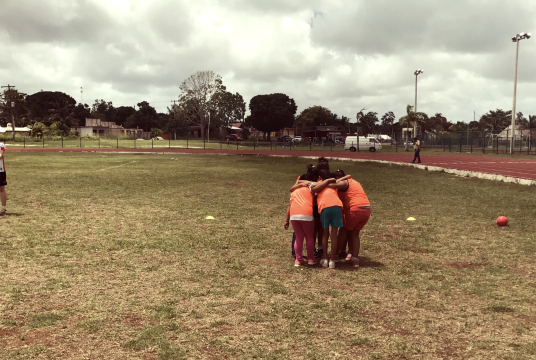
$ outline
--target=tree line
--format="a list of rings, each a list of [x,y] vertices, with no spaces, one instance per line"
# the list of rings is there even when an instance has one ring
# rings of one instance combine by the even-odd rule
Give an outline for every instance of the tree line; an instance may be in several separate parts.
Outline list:
[[[244,123],[245,127],[253,127],[269,136],[271,132],[276,132],[285,127],[296,128],[298,134],[315,129],[319,126],[334,126],[346,133],[364,135],[381,133],[391,135],[399,134],[404,127],[412,127],[416,122],[423,133],[442,133],[468,131],[487,131],[498,132],[504,130],[511,123],[511,112],[498,109],[487,112],[477,121],[452,123],[440,113],[430,116],[422,112],[414,112],[413,107],[408,104],[403,115],[398,120],[393,111],[388,111],[380,117],[377,112],[361,109],[356,114],[354,123],[347,116],[339,116],[327,108],[319,105],[309,107],[297,114],[298,108],[294,100],[286,94],[280,93],[257,95],[251,99],[248,106],[250,114],[246,117],[246,104],[242,96],[237,92],[233,93],[227,90],[220,75],[210,71],[199,71],[184,80],[180,87],[180,93],[164,113],[158,111],[146,101],[139,102],[136,108],[132,106],[123,106],[115,107],[111,101],[96,99],[92,105],[77,103],[75,99],[69,95],[61,92],[43,91],[28,95],[11,88],[6,89],[0,98],[0,125],[5,126],[9,122],[17,126],[27,126],[32,128],[32,134],[72,135],[71,128],[85,125],[85,118],[95,118],[114,123],[127,128],[140,128],[154,136],[166,132],[185,136],[191,126],[196,126],[202,137],[206,137],[206,132],[221,129],[225,132],[234,123]],[[525,116],[520,111],[516,115],[516,123],[524,129],[536,128],[536,115]]]

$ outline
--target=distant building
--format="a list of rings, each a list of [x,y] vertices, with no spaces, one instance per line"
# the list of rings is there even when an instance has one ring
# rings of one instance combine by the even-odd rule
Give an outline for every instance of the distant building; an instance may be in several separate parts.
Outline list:
[[[97,136],[102,137],[110,135],[116,136],[123,135],[129,136],[135,139],[138,138],[143,138],[144,134],[143,129],[124,128],[121,126],[114,123],[116,122],[107,122],[100,119],[86,118],[85,126],[79,126],[71,128],[72,131],[77,131],[82,136]]]
[[[15,134],[23,135],[25,136],[29,136],[31,132],[31,129],[26,127],[15,127]],[[6,127],[4,128],[6,136],[8,134],[12,134],[13,130],[12,125],[11,123],[7,123]]]

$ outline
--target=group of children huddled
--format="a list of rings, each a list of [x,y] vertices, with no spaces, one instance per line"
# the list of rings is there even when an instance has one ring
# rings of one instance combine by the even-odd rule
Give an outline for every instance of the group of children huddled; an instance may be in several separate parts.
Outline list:
[[[357,268],[359,268],[360,232],[368,221],[370,217],[370,203],[361,185],[341,170],[330,172],[328,160],[321,156],[316,166],[308,165],[306,173],[300,176],[290,190],[291,196],[286,216],[285,229],[288,229],[290,223],[294,230],[292,248],[295,259],[295,266],[310,265],[316,265],[315,257],[322,257],[320,263],[322,267],[334,269],[340,258],[344,258]],[[303,243],[305,237],[307,254],[307,263],[303,257]],[[328,253],[328,238],[331,238],[331,253]],[[315,250],[315,239],[318,239],[318,250]],[[321,235],[322,242],[320,243],[319,235]],[[349,248],[346,253],[347,242]]]

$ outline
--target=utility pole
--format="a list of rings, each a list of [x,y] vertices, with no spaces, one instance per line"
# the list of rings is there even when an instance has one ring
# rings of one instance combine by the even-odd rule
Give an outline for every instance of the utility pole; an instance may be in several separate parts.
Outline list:
[[[15,123],[14,116],[13,112],[14,102],[11,101],[11,99],[8,100],[12,122],[12,129],[13,141],[15,141]],[[7,88],[8,90],[8,94],[11,95],[10,92],[11,88],[15,88],[15,86],[12,86],[8,84],[7,86],[0,86],[3,88]]]

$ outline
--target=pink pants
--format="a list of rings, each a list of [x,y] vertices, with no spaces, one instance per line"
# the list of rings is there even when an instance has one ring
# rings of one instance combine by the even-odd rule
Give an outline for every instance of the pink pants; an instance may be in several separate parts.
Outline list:
[[[307,255],[308,259],[314,259],[314,221],[291,220],[292,226],[296,235],[295,248],[296,260],[301,261],[303,260],[303,241],[305,236],[306,241],[306,245]]]

